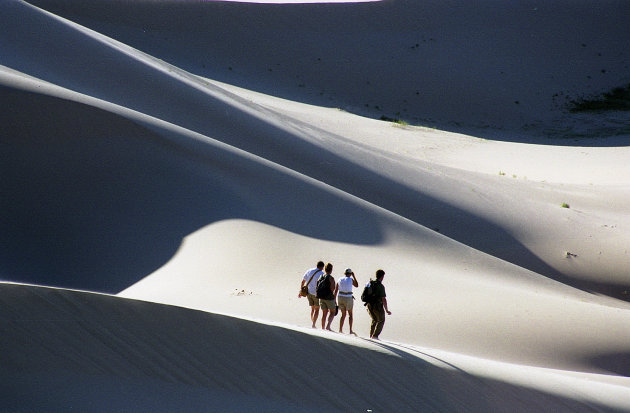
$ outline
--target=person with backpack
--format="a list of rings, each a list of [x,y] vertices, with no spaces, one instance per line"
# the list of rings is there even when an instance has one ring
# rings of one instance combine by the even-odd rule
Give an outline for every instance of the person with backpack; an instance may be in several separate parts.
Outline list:
[[[346,316],[348,312],[348,317],[350,332],[350,334],[357,335],[353,330],[353,304],[354,300],[353,293],[353,287],[358,287],[359,285],[354,273],[349,267],[345,271],[345,277],[340,278],[336,286],[335,295],[336,293],[339,309],[342,314],[340,319],[339,328],[339,332],[343,334],[343,327]]]
[[[302,280],[298,297],[303,297],[305,292],[310,309],[310,313],[312,324],[312,328],[316,328],[316,323],[319,313],[319,300],[316,295],[316,289],[317,281],[320,275],[323,274],[324,262],[319,261],[316,267],[308,270],[305,273]],[[306,291],[304,291],[304,287],[307,287]]]
[[[372,339],[379,340],[379,336],[383,328],[385,320],[385,313],[392,315],[389,310],[384,286],[382,282],[386,273],[382,269],[376,270],[376,280],[371,280],[365,287],[361,298],[364,302],[371,319],[370,338]]]
[[[325,329],[331,331],[331,324],[336,314],[335,291],[335,281],[332,275],[333,265],[329,262],[325,268],[325,274],[321,275],[317,282],[316,292],[319,299],[319,305],[322,311],[322,317],[321,321],[322,325],[322,330]]]

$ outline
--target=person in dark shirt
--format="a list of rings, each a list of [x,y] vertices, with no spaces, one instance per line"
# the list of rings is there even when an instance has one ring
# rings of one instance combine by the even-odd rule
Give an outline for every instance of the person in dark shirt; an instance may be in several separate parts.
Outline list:
[[[382,282],[386,273],[380,268],[376,273],[376,280],[372,280],[371,282],[375,291],[376,300],[366,304],[367,310],[371,318],[370,338],[373,339],[378,340],[383,328],[385,320],[385,313],[391,315],[388,306],[384,284],[383,286]]]
[[[325,266],[325,273],[320,276],[317,283],[317,296],[319,299],[319,306],[322,311],[322,317],[321,321],[323,330],[325,329],[331,331],[331,324],[336,314],[336,302],[335,287],[336,283],[334,277],[332,276],[333,266],[330,262]],[[322,287],[320,290],[320,283]]]

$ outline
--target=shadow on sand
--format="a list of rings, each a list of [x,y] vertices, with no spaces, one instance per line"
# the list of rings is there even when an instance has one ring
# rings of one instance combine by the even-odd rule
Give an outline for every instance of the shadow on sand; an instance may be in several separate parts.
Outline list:
[[[391,345],[379,343],[388,353],[279,327],[175,307],[108,296],[37,287],[0,284],[3,330],[12,337],[0,347],[3,370],[0,376],[0,410],[50,411],[84,410],[107,406],[112,411],[130,409],[137,411],[164,410],[191,411],[207,410],[208,406],[224,411],[262,410],[337,411],[412,412],[463,411],[470,412],[543,410],[548,411],[589,411],[598,405],[468,374],[460,369],[438,367]],[[344,389],[343,394],[319,392],[323,380],[330,389]],[[304,364],[316,366],[315,372]],[[117,398],[110,397],[114,388]]]

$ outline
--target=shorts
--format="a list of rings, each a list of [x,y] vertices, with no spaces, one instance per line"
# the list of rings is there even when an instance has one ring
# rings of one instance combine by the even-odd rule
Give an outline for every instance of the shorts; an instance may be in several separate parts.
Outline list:
[[[323,310],[327,310],[325,309],[331,310],[335,310],[336,308],[335,300],[328,300],[320,299],[319,302],[320,308]]]
[[[352,310],[353,308],[353,302],[354,300],[352,296],[338,296],[337,301],[338,299],[339,310]]]
[[[314,295],[309,293],[307,296],[309,306],[319,306],[319,299]]]

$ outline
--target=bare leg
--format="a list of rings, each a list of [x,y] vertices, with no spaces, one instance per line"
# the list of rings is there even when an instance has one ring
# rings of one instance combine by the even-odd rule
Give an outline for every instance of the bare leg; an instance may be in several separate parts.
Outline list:
[[[312,328],[316,328],[316,322],[318,318],[319,312],[319,306],[311,306],[311,312]]]
[[[328,321],[326,329],[330,331],[332,331],[331,328],[331,324],[335,316],[335,312],[334,310],[330,310],[329,313]]]
[[[342,310],[342,315],[340,319],[339,328],[339,332],[342,333],[343,333],[343,327],[346,316],[346,310]],[[352,331],[352,326],[350,325],[351,326],[350,328]]]
[[[353,330],[353,312],[352,310],[348,310],[348,318],[350,330],[350,334],[356,334]],[[345,314],[344,315],[345,317]]]
[[[322,317],[321,321],[322,329],[323,331],[326,327],[326,321],[329,310],[327,309],[323,309],[322,312]]]

